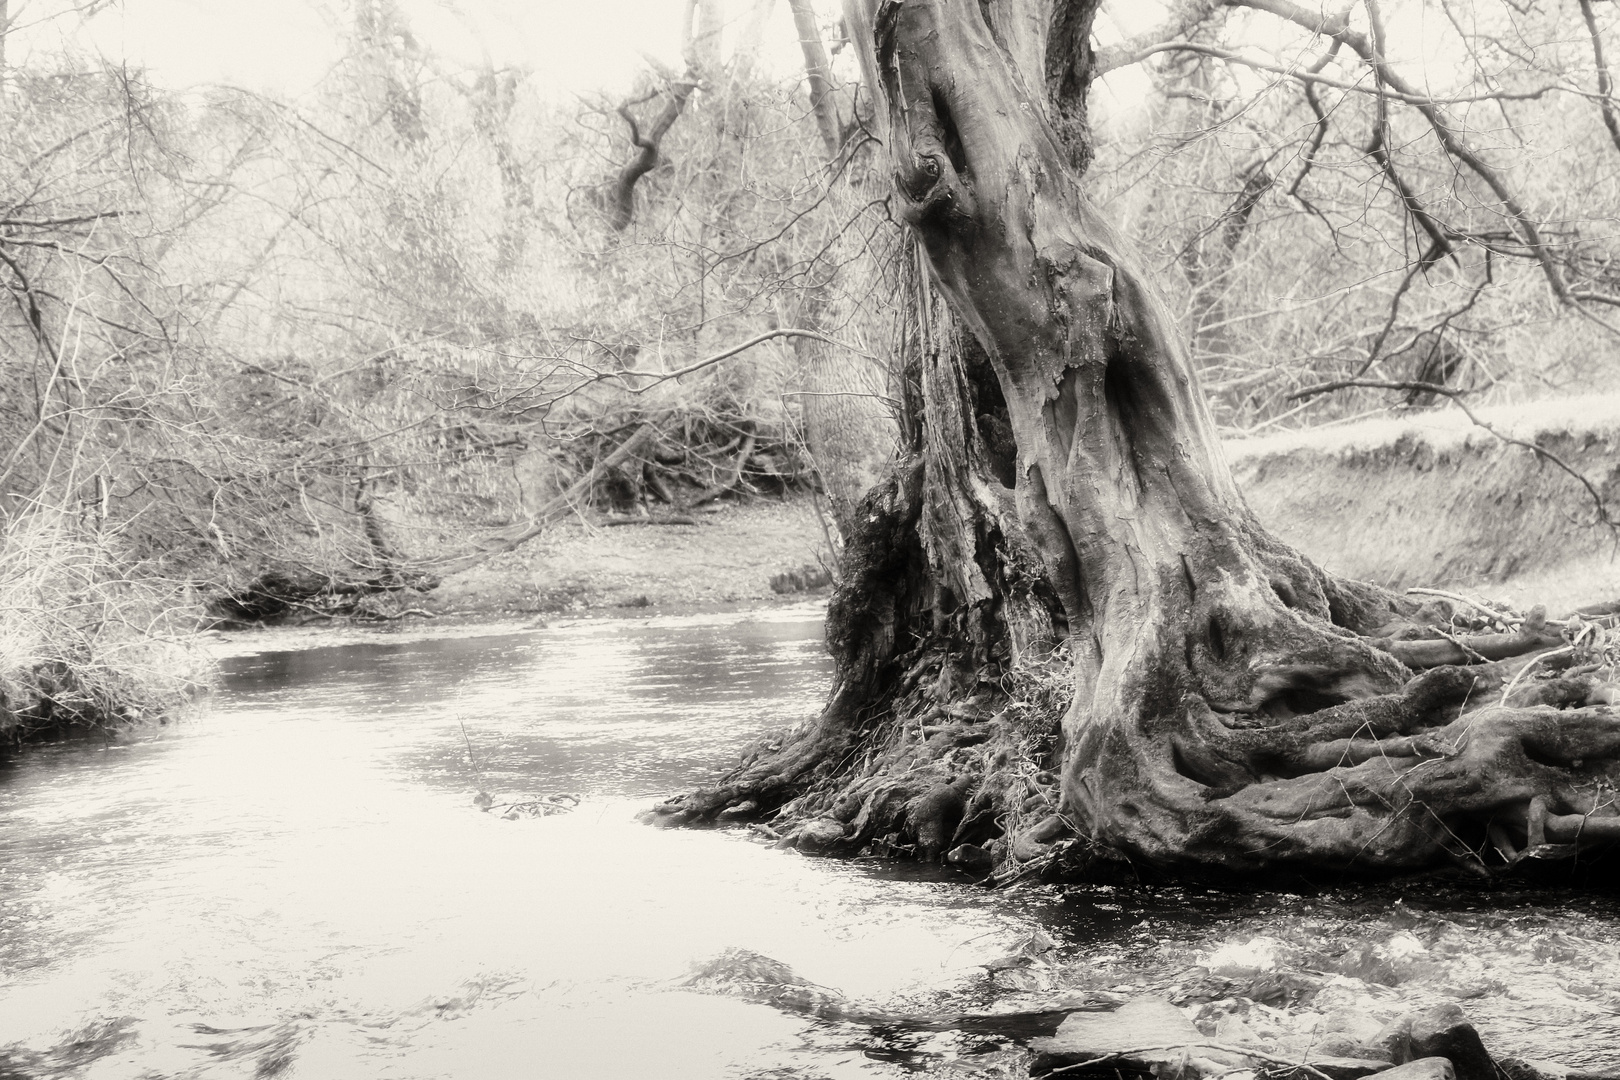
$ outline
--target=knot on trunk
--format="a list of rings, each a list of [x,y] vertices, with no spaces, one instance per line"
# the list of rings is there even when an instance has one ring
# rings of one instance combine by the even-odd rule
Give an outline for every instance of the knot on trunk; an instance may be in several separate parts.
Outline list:
[[[941,145],[915,150],[908,165],[895,171],[896,188],[903,200],[902,215],[908,224],[920,229],[945,217],[968,221],[972,220],[976,211],[976,202]]]

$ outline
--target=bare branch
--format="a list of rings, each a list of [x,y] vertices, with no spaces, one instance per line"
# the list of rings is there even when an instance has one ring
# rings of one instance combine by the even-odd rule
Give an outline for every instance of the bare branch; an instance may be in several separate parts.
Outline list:
[[[657,165],[662,140],[681,114],[691,94],[698,84],[694,79],[688,78],[671,83],[667,90],[668,100],[644,135],[626,103],[617,110],[629,125],[631,142],[638,152],[621,169],[608,195],[610,217],[609,224],[616,231],[623,231],[633,219],[635,186],[642,177]]]

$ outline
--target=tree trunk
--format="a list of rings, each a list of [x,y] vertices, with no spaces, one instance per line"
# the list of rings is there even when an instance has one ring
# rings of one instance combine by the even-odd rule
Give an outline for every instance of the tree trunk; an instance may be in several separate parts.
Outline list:
[[[829,63],[811,0],[789,0],[803,56],[813,111],[828,159],[833,162],[838,157],[843,141],[836,105]]]
[[[1493,620],[1441,602],[1424,609],[1372,587],[1335,579],[1272,537],[1249,512],[1228,470],[1185,343],[1138,257],[1081,194],[1090,21],[1097,1],[850,0],[845,13],[888,121],[898,207],[926,253],[933,279],[969,333],[960,350],[924,348],[915,367],[923,422],[893,481],[868,498],[828,626],[840,678],[824,717],[745,765],[719,786],[659,808],[672,821],[748,816],[772,810],[802,848],[903,850],[977,866],[1035,861],[1061,848],[1117,851],[1139,862],[1237,871],[1294,866],[1384,872],[1459,863],[1478,869],[1615,842],[1620,818],[1607,793],[1620,778],[1610,631],[1576,620],[1558,630],[1533,611],[1513,633],[1456,636]],[[1063,633],[1067,681],[1038,671],[1043,624]],[[1530,654],[1578,664],[1578,676],[1516,683]],[[1028,720],[1057,685],[1068,699],[1058,732]],[[1008,461],[999,427],[1009,430],[1017,459]]]
[[[1237,260],[1237,252],[1256,207],[1275,182],[1265,160],[1256,160],[1241,172],[1242,184],[1232,202],[1218,220],[1219,228],[1192,246],[1186,260],[1186,272],[1192,288],[1189,322],[1192,328],[1194,357],[1201,370],[1206,371],[1233,358],[1228,297]]]

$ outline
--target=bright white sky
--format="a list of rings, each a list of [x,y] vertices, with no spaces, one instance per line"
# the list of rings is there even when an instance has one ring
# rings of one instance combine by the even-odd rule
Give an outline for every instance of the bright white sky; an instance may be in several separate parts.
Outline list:
[[[125,0],[86,21],[75,16],[44,18],[68,0],[12,0],[18,30],[7,43],[12,63],[26,63],[29,55],[73,47],[146,68],[156,83],[176,88],[225,82],[295,96],[312,87],[337,58],[341,39],[351,19],[347,0]],[[625,88],[650,57],[678,66],[684,1],[678,0],[400,0],[417,38],[446,60],[479,64],[486,48],[497,66],[517,66],[531,71],[533,83],[555,92]],[[778,2],[767,31],[763,64],[792,71],[801,61],[787,3]]]
[[[352,20],[352,0],[121,0],[87,20],[72,14],[50,17],[52,13],[83,6],[86,0],[11,0],[15,30],[6,43],[11,63],[26,64],[31,56],[73,48],[146,69],[156,83],[178,89],[214,83],[227,83],[296,97],[313,87],[338,58],[342,37]],[[513,66],[530,72],[529,85],[551,95],[625,90],[650,59],[678,68],[685,0],[398,0],[419,40],[449,62],[480,66],[486,50],[498,67]],[[788,75],[801,70],[802,59],[787,2],[775,0],[759,62],[768,70]],[[1106,5],[1097,28],[1105,42],[1146,29],[1164,19],[1164,0],[1117,0]],[[1099,104],[1103,111],[1129,111],[1147,89],[1142,71],[1127,69],[1106,79]],[[1396,39],[1419,47],[1428,36],[1423,3],[1397,4],[1389,17],[1417,21]],[[815,0],[826,24],[836,17],[840,0]],[[751,0],[725,0],[736,27]]]

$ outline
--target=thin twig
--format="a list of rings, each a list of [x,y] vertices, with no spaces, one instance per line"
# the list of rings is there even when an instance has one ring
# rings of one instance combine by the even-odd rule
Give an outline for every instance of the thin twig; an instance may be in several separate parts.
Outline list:
[[[1566,647],[1549,651],[1536,656],[1517,673],[1504,689],[1499,700],[1499,704],[1505,705],[1510,694],[1530,670],[1536,667],[1544,660],[1551,658],[1572,655],[1574,650],[1573,646]]]

